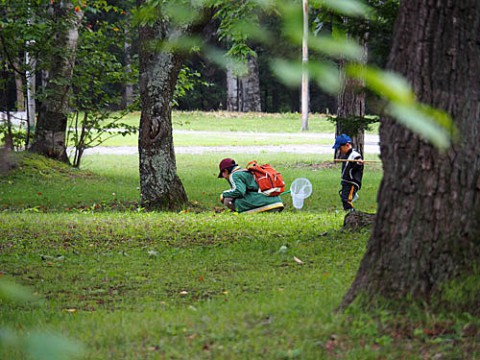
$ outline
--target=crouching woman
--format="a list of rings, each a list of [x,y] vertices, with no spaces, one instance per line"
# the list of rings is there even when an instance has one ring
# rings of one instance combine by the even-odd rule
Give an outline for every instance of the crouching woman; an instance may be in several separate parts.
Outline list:
[[[255,180],[253,175],[247,170],[240,167],[232,158],[226,158],[221,161],[219,165],[220,174],[217,177],[226,179],[232,188],[223,192],[220,197],[221,202],[229,209],[236,212],[241,213],[279,212],[285,208],[280,196],[268,196],[258,191],[259,187]]]

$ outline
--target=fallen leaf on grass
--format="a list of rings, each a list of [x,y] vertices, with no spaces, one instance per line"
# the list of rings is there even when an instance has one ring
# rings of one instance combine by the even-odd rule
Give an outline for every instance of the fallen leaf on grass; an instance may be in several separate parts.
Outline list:
[[[470,337],[472,337],[478,335],[480,332],[480,328],[473,324],[467,324],[463,329],[463,336]]]
[[[293,258],[295,262],[301,265],[305,264],[304,263],[304,262],[295,256]]]
[[[158,254],[158,252],[154,250],[148,250],[148,255],[151,257],[156,257]]]
[[[335,349],[336,345],[336,339],[337,339],[336,335],[331,335],[330,340],[328,340],[325,346],[327,351],[331,352]]]

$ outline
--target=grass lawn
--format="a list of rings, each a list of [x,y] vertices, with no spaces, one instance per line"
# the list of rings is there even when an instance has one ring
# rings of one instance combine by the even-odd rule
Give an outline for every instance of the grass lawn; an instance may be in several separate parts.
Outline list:
[[[296,113],[274,114],[259,113],[203,112],[190,112],[174,111],[172,117],[175,146],[188,146],[195,145],[210,146],[217,145],[250,146],[273,145],[302,144],[331,144],[335,131],[334,124],[327,120],[326,114],[311,114],[309,118],[309,129],[306,133],[301,131],[301,115]],[[101,146],[138,146],[138,134],[132,134],[124,136],[115,136],[105,141]],[[122,121],[130,126],[139,126],[140,113],[136,112],[127,115]],[[378,134],[378,124],[373,124],[367,134]],[[291,136],[284,136],[280,138],[274,133],[287,133]],[[333,135],[330,137],[318,137],[320,133]],[[271,133],[273,135],[257,135]],[[252,133],[256,135],[251,137]]]
[[[225,154],[177,155],[178,170],[191,204],[179,213],[145,212],[138,206],[138,159],[134,156],[92,155],[86,157],[81,171],[34,156],[19,156],[17,169],[0,177],[0,359],[19,359],[55,359],[51,352],[64,355],[63,359],[384,359],[472,359],[480,356],[478,338],[467,334],[466,329],[480,329],[480,321],[469,316],[455,317],[412,308],[408,314],[399,314],[392,308],[368,314],[353,306],[346,314],[334,311],[353,280],[369,237],[369,229],[353,233],[342,230],[343,213],[338,195],[340,166],[331,163],[328,156],[261,153],[257,160],[271,163],[282,172],[288,185],[297,177],[306,177],[312,182],[314,191],[301,210],[295,210],[286,195],[287,210],[279,214],[238,215],[221,211],[217,196],[228,184],[217,178],[217,162]],[[357,209],[375,213],[377,189],[383,172],[379,164],[368,164]],[[243,154],[234,158],[242,164],[252,159],[253,155]],[[12,283],[23,286],[30,293],[25,295]]]

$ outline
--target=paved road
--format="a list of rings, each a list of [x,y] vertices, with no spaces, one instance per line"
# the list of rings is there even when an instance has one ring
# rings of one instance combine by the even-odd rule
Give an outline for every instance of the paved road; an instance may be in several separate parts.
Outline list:
[[[332,153],[332,146],[319,144],[290,144],[288,145],[273,145],[251,146],[175,146],[175,153],[180,154],[228,153],[229,154],[248,153],[255,154],[266,152],[279,152],[303,154],[328,154]],[[138,154],[138,150],[136,146],[111,147],[103,147],[99,146],[85,151],[85,155],[94,154],[102,154],[123,155]],[[311,133],[307,134],[303,133],[275,133],[277,139],[282,136],[290,138],[327,139],[332,139],[333,144],[334,134],[318,133],[315,134]],[[378,136],[374,135],[367,135],[365,139],[365,154],[379,154],[379,144]],[[257,138],[262,138],[272,135],[267,133],[251,133],[235,132],[235,138],[246,136],[250,139]],[[216,132],[204,131],[189,131],[181,130],[177,133],[187,133],[202,135],[211,135]]]

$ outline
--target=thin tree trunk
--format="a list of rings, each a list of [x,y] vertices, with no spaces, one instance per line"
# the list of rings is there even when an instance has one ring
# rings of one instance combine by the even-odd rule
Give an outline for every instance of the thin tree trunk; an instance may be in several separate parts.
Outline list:
[[[166,22],[159,21],[152,27],[140,27],[140,71],[141,75],[140,92],[142,108],[139,132],[139,162],[141,197],[141,205],[150,210],[177,210],[187,203],[188,199],[183,186],[177,174],[176,162],[172,134],[172,101],[178,75],[182,64],[181,59],[178,55],[168,52],[157,52],[149,47],[152,40],[166,39],[169,30]]]
[[[133,100],[133,84],[129,83],[124,85],[124,90],[122,96],[122,103],[121,105],[123,109],[125,109],[132,104]],[[131,56],[130,54],[131,50],[131,46],[129,34],[127,30],[125,30],[125,40],[124,44],[125,62],[127,72],[131,73]]]
[[[83,11],[74,11],[74,7],[70,1],[63,1],[65,2],[54,3],[54,20],[58,26],[56,42],[57,46],[65,51],[60,52],[56,52],[51,61],[51,67],[49,73],[49,78],[44,90],[48,95],[40,105],[37,124],[34,141],[30,149],[30,151],[65,162],[69,162],[66,150],[66,133],[68,109],[68,99],[69,95],[79,33],[78,32],[83,15]]]
[[[420,101],[445,110],[452,115],[460,132],[459,140],[447,152],[440,152],[405,128],[388,118],[382,118],[380,133],[384,176],[378,193],[378,210],[375,226],[355,281],[343,300],[343,306],[350,304],[360,293],[371,301],[380,296],[390,299],[416,298],[424,302],[442,301],[442,305],[458,311],[480,312],[478,305],[479,291],[478,282],[469,289],[466,277],[470,274],[478,274],[480,254],[480,160],[477,149],[480,130],[480,83],[474,79],[480,79],[480,3],[476,0],[455,1],[441,0],[434,2],[420,0],[401,2],[395,30],[394,44],[389,59],[389,68],[404,74],[412,84]],[[444,286],[454,279],[467,288],[455,288],[455,298],[450,300]]]
[[[23,79],[21,74],[15,71],[14,72],[15,76],[16,94],[16,107],[17,111],[24,111],[25,109],[24,83]],[[16,69],[20,69],[19,63],[16,60],[14,65]]]

